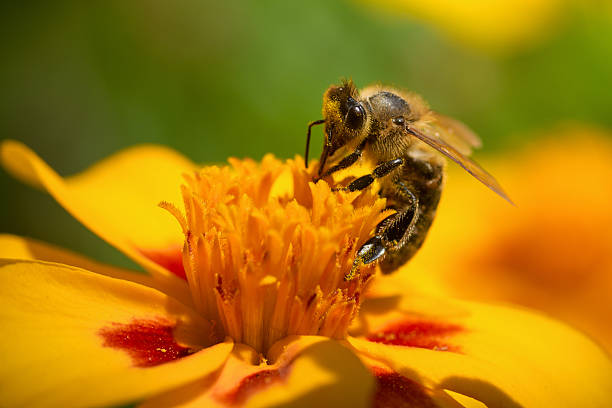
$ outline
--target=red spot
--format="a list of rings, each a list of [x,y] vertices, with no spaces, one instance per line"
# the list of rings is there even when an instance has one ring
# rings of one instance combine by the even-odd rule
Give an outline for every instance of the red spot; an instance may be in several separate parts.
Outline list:
[[[120,349],[128,353],[136,367],[151,367],[178,359],[193,354],[192,350],[177,343],[173,336],[174,325],[162,320],[144,320],[133,320],[130,324],[118,323],[112,323],[110,326],[102,328],[98,333],[103,337],[104,341],[103,346]]]
[[[271,369],[269,370],[262,370],[243,378],[235,389],[223,398],[225,403],[233,405],[242,405],[251,396],[255,393],[264,389],[271,385],[280,381],[285,377],[285,373],[282,374],[278,369]]]
[[[182,249],[179,245],[174,245],[164,249],[146,249],[138,248],[139,252],[150,260],[158,264],[177,276],[186,280],[186,274],[183,265]]]
[[[448,343],[448,337],[463,330],[461,326],[453,324],[448,324],[431,321],[403,321],[389,325],[383,329],[370,334],[365,338],[369,341],[391,345],[395,345],[422,348],[441,351],[450,351],[459,352],[459,347]]]
[[[393,371],[377,367],[372,367],[371,369],[377,381],[377,387],[372,405],[376,408],[399,407],[426,408],[436,408],[438,406],[430,396],[422,385],[399,374]]]

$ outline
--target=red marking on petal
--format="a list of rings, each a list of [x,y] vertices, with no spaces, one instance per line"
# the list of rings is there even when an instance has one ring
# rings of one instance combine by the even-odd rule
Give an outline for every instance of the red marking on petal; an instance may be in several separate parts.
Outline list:
[[[431,321],[402,321],[387,326],[384,328],[368,335],[366,339],[370,341],[385,344],[402,346],[423,348],[440,351],[449,351],[460,352],[459,347],[448,343],[448,337],[462,331],[463,327],[453,324],[449,324]]]
[[[267,370],[262,370],[243,378],[235,389],[224,397],[224,402],[233,405],[242,405],[251,396],[255,393],[264,389],[273,384],[283,380],[286,373],[282,373],[277,369],[271,369]]]
[[[138,248],[139,252],[146,257],[169,271],[179,277],[186,280],[186,275],[183,264],[182,249],[179,245],[175,246],[174,245],[164,249],[146,249]]]
[[[133,365],[137,367],[151,367],[178,359],[193,354],[194,351],[186,347],[179,345],[174,338],[173,333],[174,325],[162,320],[133,320],[130,324],[118,323],[112,323],[107,327],[103,327],[98,333],[104,340],[103,346],[115,348],[127,352],[132,359]]]
[[[373,407],[378,408],[404,407],[421,408],[436,408],[438,406],[430,396],[422,385],[399,374],[393,371],[377,367],[372,367],[371,369],[377,381],[377,388],[374,396]]]

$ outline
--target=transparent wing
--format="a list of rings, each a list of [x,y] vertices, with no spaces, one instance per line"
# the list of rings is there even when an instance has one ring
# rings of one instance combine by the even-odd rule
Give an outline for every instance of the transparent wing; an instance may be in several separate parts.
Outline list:
[[[468,126],[457,120],[437,112],[431,112],[432,120],[422,129],[423,133],[430,135],[434,139],[439,140],[455,148],[457,151],[466,156],[470,155],[473,148],[478,148],[482,146],[480,139]]]
[[[469,173],[507,201],[511,204],[514,204],[494,177],[491,175],[479,165],[460,152],[455,148],[440,138],[435,136],[431,136],[419,130],[412,128],[405,128],[408,132],[458,164],[462,167]]]

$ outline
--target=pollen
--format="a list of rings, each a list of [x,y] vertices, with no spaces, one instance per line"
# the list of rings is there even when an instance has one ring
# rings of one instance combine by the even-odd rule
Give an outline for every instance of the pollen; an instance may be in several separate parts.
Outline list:
[[[183,260],[186,277],[195,306],[200,314],[215,323],[220,336],[230,336],[234,341],[247,344],[263,354],[277,341],[289,335],[319,335],[338,339],[345,338],[350,321],[357,315],[363,292],[377,271],[374,265],[363,265],[353,278],[345,279],[351,269],[356,251],[372,234],[377,224],[389,214],[385,211],[385,200],[370,189],[359,192],[334,192],[324,180],[313,183],[314,166],[307,170],[301,157],[283,162],[269,155],[260,162],[231,159],[229,167],[210,166],[186,176],[182,191],[184,212],[166,202],[159,204],[172,213],[184,232]]]

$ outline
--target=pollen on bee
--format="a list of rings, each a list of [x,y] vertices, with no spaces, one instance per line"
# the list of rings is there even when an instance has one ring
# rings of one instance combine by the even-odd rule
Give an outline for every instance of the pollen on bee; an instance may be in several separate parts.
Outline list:
[[[385,216],[385,200],[369,190],[361,192],[333,192],[325,181],[314,183],[312,171],[305,170],[303,160],[299,158],[282,162],[267,155],[260,164],[250,160],[230,160],[231,166],[204,168],[194,174],[186,175],[182,190],[184,213],[169,203],[160,204],[178,220],[184,234],[183,261],[186,276],[195,306],[201,315],[216,323],[222,333],[263,353],[276,341],[289,335],[320,335],[343,339],[351,321],[358,311],[362,293],[375,272],[375,265],[363,265],[351,280],[343,279],[351,270],[357,249],[367,240],[376,226]]]

